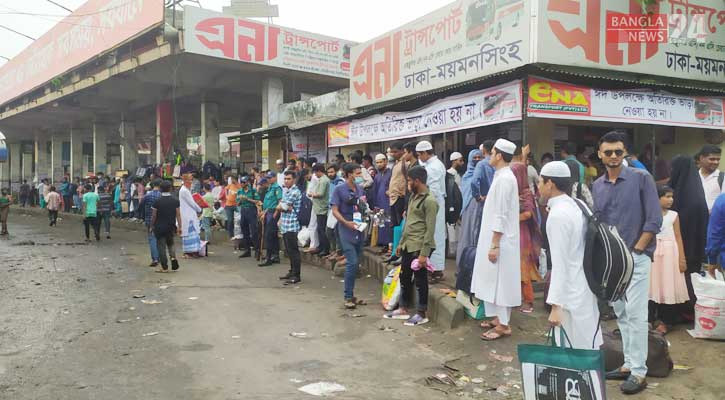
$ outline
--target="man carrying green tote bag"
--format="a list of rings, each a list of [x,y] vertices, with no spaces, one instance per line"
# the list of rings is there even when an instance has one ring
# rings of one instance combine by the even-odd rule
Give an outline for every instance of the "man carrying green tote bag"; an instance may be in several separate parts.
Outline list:
[[[546,345],[523,344],[518,346],[518,355],[521,365],[524,400],[546,400],[565,399],[588,400],[606,400],[604,373],[604,361],[602,351],[572,348],[564,329],[558,329],[559,340],[555,339],[556,332],[552,326]],[[557,347],[557,341],[563,345]]]

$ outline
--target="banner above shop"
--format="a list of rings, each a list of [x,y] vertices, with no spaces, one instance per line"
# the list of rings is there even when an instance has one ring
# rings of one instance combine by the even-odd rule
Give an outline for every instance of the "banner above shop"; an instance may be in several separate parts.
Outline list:
[[[343,78],[349,78],[350,62],[350,49],[356,43],[344,40],[264,23],[195,7],[188,6],[184,7],[184,48],[186,52],[306,72]]]
[[[298,159],[315,157],[319,163],[325,163],[326,161],[325,137],[324,132],[315,133],[302,131],[297,131],[293,132],[290,132],[289,136],[291,143],[292,151]]]
[[[627,0],[582,0],[575,2],[564,0],[538,0],[539,4],[536,62],[630,72],[712,82],[725,82],[725,3],[721,0],[665,0],[654,2],[648,9],[655,18],[643,18],[641,1]]]
[[[417,110],[408,112],[394,112],[374,115],[365,118],[328,126],[328,146],[333,147],[372,142],[390,141],[404,138],[422,136],[507,122],[521,120],[522,116],[522,83],[518,80],[506,84],[478,91],[441,99]]]
[[[66,84],[69,78],[61,76],[66,72],[130,39],[134,38],[156,26],[160,26],[163,20],[164,4],[163,0],[89,0],[63,19],[30,45],[0,68],[0,105],[46,83],[57,77],[60,83]]]
[[[529,51],[530,31],[529,26],[530,0],[507,0],[501,1],[459,0],[397,29],[365,43],[352,48],[352,73],[350,77],[350,103],[353,108],[387,101],[467,81],[499,72],[513,69],[529,63]]]
[[[647,90],[602,90],[537,78],[529,77],[527,115],[533,117],[633,123],[718,129],[725,128],[723,113],[725,106],[725,99],[710,97],[691,97]]]

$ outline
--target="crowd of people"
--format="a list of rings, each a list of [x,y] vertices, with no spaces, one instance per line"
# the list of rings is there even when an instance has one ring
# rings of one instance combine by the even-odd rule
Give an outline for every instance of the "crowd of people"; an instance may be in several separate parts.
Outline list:
[[[403,320],[409,327],[427,323],[428,285],[443,280],[447,256],[455,254],[456,272],[471,270],[470,294],[483,302],[487,319],[481,323],[483,340],[497,340],[514,334],[510,321],[513,310],[530,314],[535,308],[533,282],[545,280],[550,324],[566,331],[573,348],[596,349],[603,343],[599,320],[613,308],[621,331],[625,361],[621,368],[607,373],[607,379],[624,379],[621,390],[630,395],[646,388],[648,324],[664,334],[675,325],[693,321],[695,296],[689,274],[702,272],[703,264],[720,264],[725,254],[725,196],[723,192],[723,172],[719,171],[721,149],[707,144],[697,155],[653,160],[651,146],[638,158],[630,148],[626,135],[615,131],[602,136],[594,153],[582,154],[573,142],[563,146],[556,162],[551,154],[544,154],[538,167],[528,146],[518,146],[505,139],[487,140],[464,156],[457,151],[450,154],[448,170],[429,141],[391,143],[385,154],[365,155],[359,150],[325,164],[311,158],[276,162],[274,170],[212,173],[193,170],[180,174],[180,186],[176,196],[172,179],[148,176],[110,178],[100,174],[83,179],[64,179],[55,185],[43,179],[34,189],[25,182],[20,188],[20,206],[28,206],[36,193],[41,207],[47,208],[50,227],[57,224],[59,210],[83,214],[85,239],[111,237],[111,218],[123,218],[146,224],[151,265],[161,273],[179,269],[174,240],[180,235],[183,258],[204,257],[214,229],[225,231],[241,258],[256,257],[260,268],[280,263],[281,241],[289,261],[289,271],[280,278],[286,286],[301,283],[301,250],[345,265],[343,306],[349,310],[366,303],[355,296],[355,283],[364,245],[376,247],[387,263],[400,266],[401,299],[398,308],[384,314],[384,318]],[[605,223],[615,227],[631,252],[635,267],[625,298],[609,305],[598,300],[589,288],[583,267],[588,207]],[[11,199],[5,189],[0,197],[0,216],[3,234],[7,233],[6,220]]]

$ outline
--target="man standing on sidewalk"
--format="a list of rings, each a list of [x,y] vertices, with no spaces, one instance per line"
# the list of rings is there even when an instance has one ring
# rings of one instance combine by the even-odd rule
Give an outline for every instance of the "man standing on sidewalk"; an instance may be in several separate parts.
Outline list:
[[[287,254],[290,260],[290,270],[285,276],[281,276],[280,279],[285,280],[284,284],[289,285],[296,284],[301,282],[301,257],[298,245],[297,235],[300,230],[298,215],[300,209],[302,193],[295,183],[296,173],[290,170],[284,172],[285,182],[285,191],[282,199],[277,208],[277,213],[281,213],[281,219],[280,228],[284,241]]]
[[[426,316],[428,301],[428,260],[435,248],[435,242],[434,237],[436,228],[439,205],[435,198],[429,193],[426,183],[428,179],[426,170],[419,165],[410,169],[407,177],[408,187],[411,193],[406,214],[406,221],[400,241],[396,251],[402,258],[400,277],[401,290],[400,305],[398,309],[384,315],[384,318],[393,319],[405,319],[404,325],[411,326],[421,325],[429,322]],[[413,280],[418,291],[417,313],[411,317],[408,310],[413,298]],[[416,270],[414,267],[413,263],[417,263]]]
[[[427,141],[421,141],[416,146],[416,150],[420,165],[425,168],[427,175],[427,180],[426,185],[431,195],[440,206],[437,212],[436,218],[435,249],[432,255],[430,256],[431,262],[435,270],[431,275],[432,282],[436,282],[443,279],[443,272],[445,268],[446,233],[445,212],[445,199],[446,195],[445,184],[446,170],[445,166],[434,153],[432,144]]]
[[[360,200],[364,193],[361,186],[364,181],[362,177],[362,169],[360,165],[353,163],[348,163],[343,166],[343,175],[345,182],[334,189],[330,202],[332,207],[333,215],[338,222],[337,226],[341,245],[345,260],[344,289],[344,306],[348,309],[355,309],[358,303],[354,295],[354,289],[356,277],[362,251],[363,234],[359,227],[362,222],[362,212]]]
[[[311,192],[313,213],[317,221],[316,228],[319,244],[317,251],[311,251],[312,254],[318,254],[319,257],[324,257],[330,254],[330,245],[326,233],[327,217],[329,209],[330,187],[330,180],[326,174],[325,167],[323,163],[316,163],[312,169],[314,174],[318,179],[313,194]]]
[[[483,208],[482,221],[474,264],[471,293],[484,302],[486,315],[493,318],[483,322],[480,326],[487,330],[481,335],[482,339],[492,341],[511,335],[510,320],[511,308],[521,306],[520,263],[519,194],[517,181],[509,166],[516,148],[515,144],[505,139],[498,139],[494,145],[489,163],[496,171]]]
[[[277,183],[277,174],[270,171],[267,176],[267,181],[270,183],[265,195],[263,203],[262,220],[264,227],[264,247],[266,250],[266,260],[257,265],[260,267],[267,267],[280,262],[279,257],[279,247],[278,226],[279,216],[276,210],[283,196],[282,188]]]
[[[257,205],[260,204],[260,198],[255,188],[249,182],[251,177],[245,176],[240,179],[240,188],[237,193],[237,199],[240,209],[240,222],[242,234],[246,245],[246,250],[238,257],[243,258],[251,256],[251,247],[255,246],[255,252],[259,254],[258,241]]]
[[[149,245],[150,253],[152,260],[148,267],[154,267],[158,266],[159,260],[159,255],[156,236],[151,228],[152,224],[153,211],[152,208],[157,199],[161,196],[160,189],[161,181],[157,179],[151,182],[152,190],[146,193],[142,201],[142,208],[144,212],[144,221],[148,231],[148,237],[147,237]]]
[[[229,238],[232,239],[234,238],[234,228],[235,226],[234,213],[237,208],[237,203],[236,196],[241,186],[238,183],[237,176],[233,174],[229,176],[230,184],[226,186],[225,191],[225,209],[224,207],[226,218],[226,228]]]
[[[647,368],[646,363],[648,348],[648,310],[650,270],[656,242],[653,237],[660,231],[662,223],[662,214],[657,191],[653,178],[646,171],[623,166],[623,161],[625,154],[625,136],[618,132],[609,132],[600,139],[598,154],[608,172],[593,183],[594,212],[598,212],[601,221],[615,227],[632,252],[634,263],[634,270],[631,282],[624,298],[612,304],[617,315],[622,337],[624,357],[624,364],[618,369],[607,373],[607,379],[627,380],[619,387],[626,394],[635,394],[647,388],[646,376]]]

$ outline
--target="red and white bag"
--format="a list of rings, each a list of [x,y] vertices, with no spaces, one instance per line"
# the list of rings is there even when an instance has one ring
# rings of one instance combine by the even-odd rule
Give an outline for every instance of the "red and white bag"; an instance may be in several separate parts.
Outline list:
[[[725,279],[720,271],[716,271],[716,277],[714,278],[706,273],[704,277],[697,273],[691,274],[692,284],[697,298],[697,302],[695,306],[695,322],[693,330],[688,330],[689,334],[696,338],[713,339],[725,339]]]

